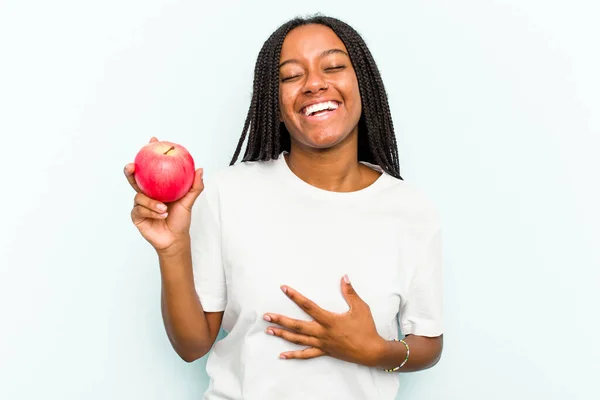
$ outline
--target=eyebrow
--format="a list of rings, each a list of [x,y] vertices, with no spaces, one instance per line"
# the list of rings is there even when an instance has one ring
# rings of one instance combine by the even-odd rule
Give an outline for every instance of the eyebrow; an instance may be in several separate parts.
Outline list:
[[[333,48],[333,49],[326,50],[321,53],[320,57],[322,58],[329,55],[334,54],[342,54],[348,57],[350,56],[344,51],[340,49]],[[291,63],[299,63],[299,61],[295,59],[290,59],[282,62],[279,66],[279,68],[281,68],[285,65]]]

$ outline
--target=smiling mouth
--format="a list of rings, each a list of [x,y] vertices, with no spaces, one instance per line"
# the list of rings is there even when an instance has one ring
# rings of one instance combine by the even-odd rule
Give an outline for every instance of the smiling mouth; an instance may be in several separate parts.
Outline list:
[[[301,111],[302,114],[307,117],[319,116],[324,115],[330,112],[337,110],[339,106],[339,103],[335,101],[327,101],[325,102],[317,103],[303,108]]]

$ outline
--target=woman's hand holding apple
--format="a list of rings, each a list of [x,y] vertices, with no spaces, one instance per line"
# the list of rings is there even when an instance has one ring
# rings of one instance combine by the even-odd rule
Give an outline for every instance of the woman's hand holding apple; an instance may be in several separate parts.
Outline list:
[[[181,198],[171,203],[165,204],[149,197],[142,192],[134,177],[136,164],[130,163],[125,166],[124,173],[129,183],[137,193],[134,198],[134,206],[131,212],[131,219],[145,239],[159,252],[166,252],[177,248],[177,244],[188,245],[192,206],[204,188],[202,179],[203,169],[196,169],[194,179],[191,189]],[[157,142],[157,138],[151,138],[150,143]]]

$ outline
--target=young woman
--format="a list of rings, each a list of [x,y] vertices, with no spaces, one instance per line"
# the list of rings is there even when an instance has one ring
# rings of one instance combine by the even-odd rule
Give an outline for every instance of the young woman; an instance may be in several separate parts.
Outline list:
[[[394,131],[386,94],[378,69],[364,41],[353,28],[331,17],[290,20],[275,31],[264,44],[257,59],[252,100],[240,141],[231,163],[204,183],[201,168],[189,193],[179,201],[166,205],[144,196],[135,185],[133,164],[126,165],[124,174],[137,192],[131,218],[144,238],[157,250],[162,278],[162,312],[167,333],[176,352],[188,363],[202,357],[213,348],[206,367],[211,380],[205,399],[378,399],[394,399],[398,389],[398,372],[420,371],[436,364],[442,352],[442,273],[440,223],[433,204],[418,190],[400,177]],[[247,138],[247,145],[242,162],[235,163]],[[229,334],[215,344],[220,327]],[[397,340],[399,328],[405,339]]]

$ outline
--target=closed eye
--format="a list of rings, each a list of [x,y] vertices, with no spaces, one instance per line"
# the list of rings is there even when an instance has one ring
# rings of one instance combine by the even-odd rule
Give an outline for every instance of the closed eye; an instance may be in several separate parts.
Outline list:
[[[281,82],[287,82],[295,79],[301,76],[302,75],[293,75],[295,76],[286,77],[281,79]]]
[[[341,66],[336,66],[325,68],[325,71],[331,72],[335,72],[340,71],[345,69],[347,67],[344,65],[339,65]],[[295,75],[283,78],[281,80],[282,83],[291,81],[296,79],[302,76],[302,74],[297,74],[299,75]]]

